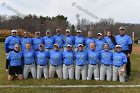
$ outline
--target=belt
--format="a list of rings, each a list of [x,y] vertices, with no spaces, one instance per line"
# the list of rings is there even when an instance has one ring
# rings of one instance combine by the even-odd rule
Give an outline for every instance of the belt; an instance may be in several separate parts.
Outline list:
[[[117,67],[121,67],[123,66],[115,65],[113,66]]]
[[[11,49],[9,48],[10,51],[13,51],[15,49]]]
[[[37,64],[40,66],[45,66],[47,65]]]
[[[86,66],[84,65],[77,65],[80,66]]]
[[[35,63],[30,63],[28,64],[24,64],[27,65],[31,65]]]
[[[62,47],[64,46],[60,47],[58,48],[60,49],[64,48]]]
[[[65,66],[69,66],[73,64],[65,64]]]
[[[92,65],[98,65],[96,64],[89,64]]]
[[[112,66],[109,64],[103,64],[101,65],[108,66]]]
[[[51,48],[45,48],[48,49],[53,49]]]
[[[60,65],[52,65],[52,66],[56,67]]]

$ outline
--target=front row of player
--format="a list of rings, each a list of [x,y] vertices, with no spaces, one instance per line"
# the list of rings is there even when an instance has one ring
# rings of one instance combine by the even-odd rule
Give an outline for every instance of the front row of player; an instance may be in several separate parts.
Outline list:
[[[85,51],[83,45],[81,44],[78,45],[78,50],[74,53],[73,50],[72,46],[68,44],[66,50],[64,51],[59,50],[58,45],[54,43],[54,48],[48,52],[48,51],[45,50],[44,45],[39,45],[39,51],[35,52],[31,47],[31,44],[26,44],[26,50],[22,51],[20,51],[20,46],[17,44],[14,45],[14,51],[9,52],[7,56],[6,65],[6,71],[10,70],[9,71],[8,80],[13,80],[15,75],[17,75],[19,80],[26,79],[27,79],[29,72],[30,70],[31,72],[32,76],[35,80],[35,78],[39,79],[42,77],[42,73],[44,75],[45,79],[50,78],[54,78],[55,73],[55,71],[58,77],[58,78],[69,79],[74,79],[74,75],[76,80],[80,80],[80,75],[82,80],[93,80],[91,79],[100,80],[104,80],[111,81],[111,80],[115,81],[119,80],[121,82],[125,82],[125,72],[127,60],[127,58],[125,54],[121,52],[121,45],[116,45],[115,50],[115,52],[111,50],[109,50],[109,46],[108,44],[104,44],[104,50],[100,51],[101,52],[94,50],[97,48],[96,47],[95,43],[90,43],[90,50]],[[49,65],[48,63],[49,60]]]

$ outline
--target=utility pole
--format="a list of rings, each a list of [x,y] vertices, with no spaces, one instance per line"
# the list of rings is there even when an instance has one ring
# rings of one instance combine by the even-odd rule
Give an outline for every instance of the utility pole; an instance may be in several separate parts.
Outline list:
[[[134,45],[135,38],[135,34],[136,33],[132,32],[132,37],[133,43]]]
[[[77,25],[77,30],[80,30],[80,15],[78,14],[76,14],[77,22],[78,22]]]

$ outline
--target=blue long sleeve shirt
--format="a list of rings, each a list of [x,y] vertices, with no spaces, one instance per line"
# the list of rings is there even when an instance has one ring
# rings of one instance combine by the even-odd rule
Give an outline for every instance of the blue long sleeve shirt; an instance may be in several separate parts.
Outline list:
[[[60,65],[62,65],[63,61],[62,63],[63,59],[63,52],[60,50],[54,51],[56,50],[50,50],[50,64],[53,65],[57,65],[55,66]]]
[[[5,41],[5,52],[8,53],[9,51],[9,49],[14,49],[14,45],[16,44],[20,44],[20,37],[18,36],[8,36]]]

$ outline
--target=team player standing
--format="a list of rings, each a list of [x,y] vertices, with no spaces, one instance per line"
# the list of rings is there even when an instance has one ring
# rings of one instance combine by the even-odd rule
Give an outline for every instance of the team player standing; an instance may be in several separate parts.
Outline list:
[[[17,75],[19,80],[26,79],[28,78],[28,75],[30,71],[34,79],[38,79],[42,78],[42,74],[43,74],[45,79],[50,78],[54,78],[56,73],[59,79],[72,79],[81,80],[79,79],[86,80],[104,80],[111,81],[111,80],[115,81],[119,80],[121,82],[125,82],[126,80],[125,76],[126,74],[127,78],[131,78],[130,75],[131,68],[130,55],[132,51],[132,41],[130,37],[131,36],[126,35],[125,32],[126,28],[124,27],[120,27],[119,30],[119,35],[115,36],[113,36],[111,32],[107,30],[106,37],[103,38],[102,32],[97,34],[97,39],[93,38],[93,35],[91,31],[88,31],[88,37],[86,38],[83,36],[81,30],[77,30],[76,32],[76,36],[72,36],[69,29],[66,29],[66,34],[65,36],[61,34],[61,29],[56,29],[56,35],[52,36],[50,29],[46,31],[46,35],[45,37],[41,37],[39,31],[35,32],[35,37],[31,39],[28,35],[28,32],[24,32],[22,38],[18,37],[16,29],[11,31],[11,36],[7,37],[5,41],[5,52],[7,56],[6,63],[6,69],[9,73],[8,78],[8,80],[13,80],[15,75]]]

